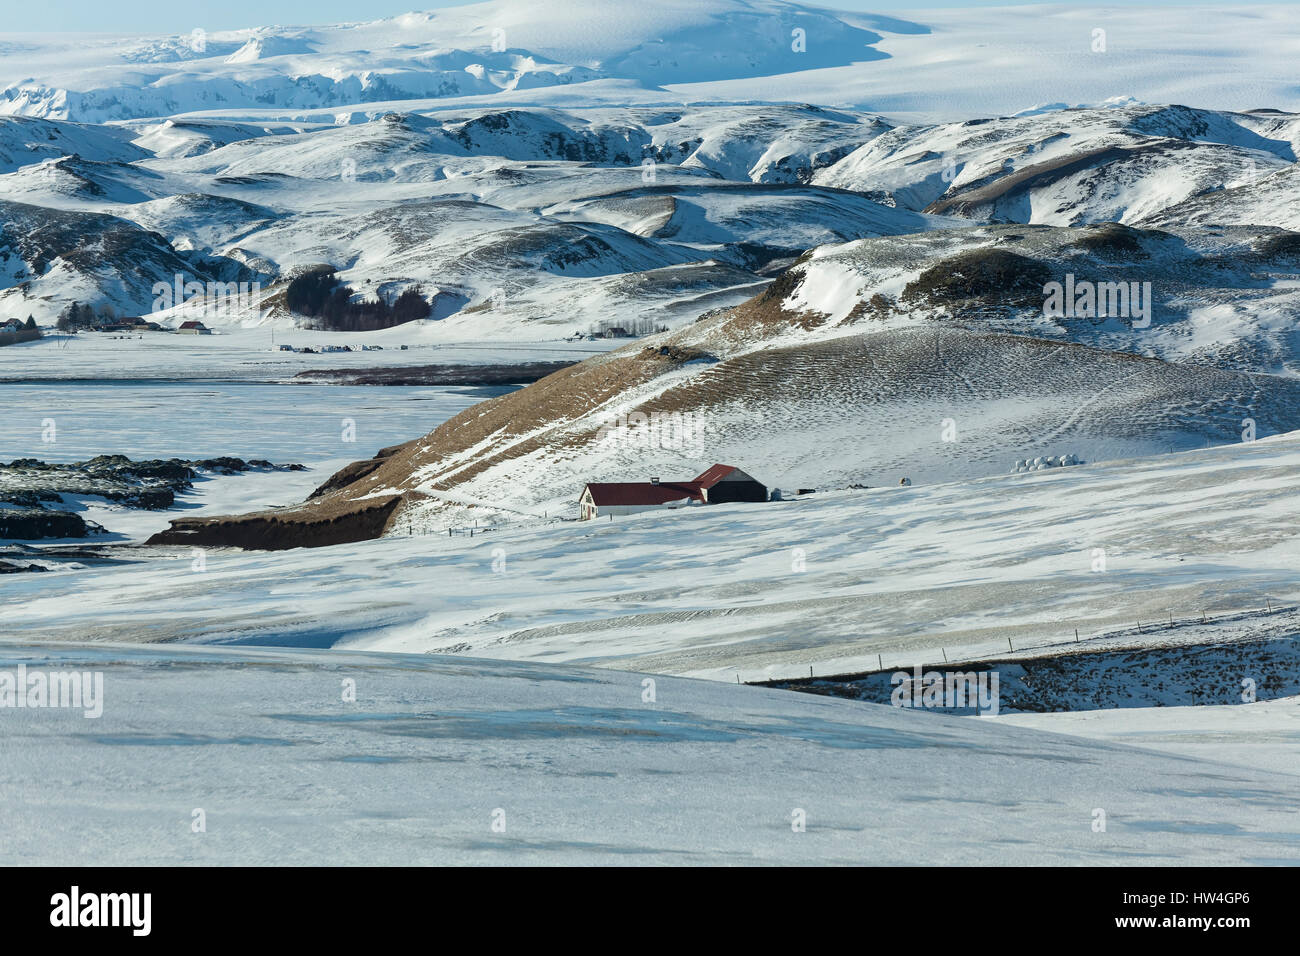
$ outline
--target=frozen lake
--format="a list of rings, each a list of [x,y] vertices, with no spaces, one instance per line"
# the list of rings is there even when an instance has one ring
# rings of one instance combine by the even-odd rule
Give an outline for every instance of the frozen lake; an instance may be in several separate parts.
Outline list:
[[[424,435],[455,414],[478,401],[510,391],[511,387],[415,387],[317,386],[246,383],[209,384],[139,381],[0,384],[6,414],[0,417],[0,462],[29,457],[54,462],[76,461],[102,454],[121,454],[133,458],[199,458],[226,455],[306,464],[367,458],[381,448]]]
[[[0,390],[6,414],[0,417],[0,463],[31,457],[50,462],[79,461],[105,454],[121,454],[133,459],[236,457],[307,465],[306,472],[251,472],[233,476],[201,475],[192,489],[178,496],[175,507],[164,511],[142,511],[94,498],[67,502],[85,518],[104,526],[114,540],[143,541],[178,517],[237,513],[299,502],[336,470],[352,461],[371,457],[379,449],[423,436],[463,409],[513,387],[413,387],[319,386],[248,383],[200,384],[179,382],[119,381],[2,384]]]

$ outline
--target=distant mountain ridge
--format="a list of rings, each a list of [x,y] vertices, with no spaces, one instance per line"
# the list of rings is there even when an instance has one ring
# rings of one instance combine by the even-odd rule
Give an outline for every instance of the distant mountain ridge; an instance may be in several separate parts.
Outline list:
[[[1300,108],[1300,93],[1286,80],[1300,27],[1286,6],[1109,9],[1086,14],[1061,5],[932,10],[911,19],[834,10],[777,0],[661,0],[650,6],[628,0],[539,0],[526,4],[498,0],[370,21],[317,26],[264,26],[180,35],[104,37],[93,44],[52,36],[0,39],[0,113],[86,122],[125,121],[213,111],[242,118],[323,120],[333,114],[431,108],[439,102],[570,107],[728,102],[813,102],[927,119],[960,119],[1044,108],[1042,89],[1050,89],[1058,105],[1123,101],[1190,102],[1219,109]]]
[[[120,128],[0,116],[0,201],[116,220],[153,235],[143,245],[171,247],[170,265],[191,273],[260,281],[266,297],[221,322],[291,321],[280,306],[277,284],[307,264],[330,263],[352,287],[392,295],[417,284],[457,308],[439,313],[445,335],[508,340],[531,328],[557,338],[616,312],[630,323],[680,324],[709,309],[738,304],[808,248],[872,237],[918,233],[982,222],[1075,225],[1115,221],[1137,225],[1240,224],[1300,227],[1291,210],[1300,116],[1272,111],[1230,113],[1174,105],[1055,111],[937,125],[897,125],[873,114],[803,105],[565,109],[457,108],[429,113],[387,113],[364,124],[259,124],[226,120],[169,120]],[[131,241],[76,257],[111,267],[50,269],[78,244],[52,245],[20,267],[0,238],[0,306],[49,321],[74,298],[137,314],[151,308],[153,283],[174,281],[151,252],[134,264]]]

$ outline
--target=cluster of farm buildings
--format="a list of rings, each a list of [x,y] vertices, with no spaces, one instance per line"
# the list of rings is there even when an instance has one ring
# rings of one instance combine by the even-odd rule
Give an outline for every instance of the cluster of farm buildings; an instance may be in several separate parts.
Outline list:
[[[366,352],[383,350],[383,346],[375,345],[362,345],[358,346],[340,345],[323,345],[314,347],[308,346],[297,347],[287,344],[282,344],[278,347],[281,352],[292,352],[301,354],[338,353],[359,351]],[[401,350],[407,350],[408,346],[404,344],[397,347]]]
[[[716,464],[689,481],[662,481],[657,477],[645,482],[586,483],[579,499],[580,519],[587,520],[605,516],[626,515],[653,510],[672,509],[696,505],[738,502],[765,502],[770,499],[767,487],[745,472],[734,466]]]

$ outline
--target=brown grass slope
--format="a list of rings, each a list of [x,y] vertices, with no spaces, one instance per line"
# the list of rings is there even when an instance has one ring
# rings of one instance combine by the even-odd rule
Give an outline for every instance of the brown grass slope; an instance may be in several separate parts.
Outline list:
[[[766,293],[734,309],[675,333],[656,336],[651,347],[638,342],[556,372],[521,390],[481,402],[456,415],[422,438],[381,450],[374,458],[351,463],[324,482],[306,501],[294,506],[243,515],[177,519],[149,539],[150,544],[224,546],[268,550],[321,546],[378,537],[398,524],[403,507],[455,489],[492,466],[540,449],[594,441],[595,428],[570,434],[565,425],[705,353],[699,342],[719,340],[740,344],[758,343],[796,318],[781,310],[778,297]]]

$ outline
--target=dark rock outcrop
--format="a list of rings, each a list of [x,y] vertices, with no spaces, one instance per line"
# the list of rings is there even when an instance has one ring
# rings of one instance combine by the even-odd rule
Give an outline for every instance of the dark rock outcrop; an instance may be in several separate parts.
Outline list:
[[[289,509],[279,512],[263,512],[245,516],[210,518],[183,518],[172,521],[169,529],[152,536],[146,543],[152,545],[177,545],[199,547],[234,547],[253,550],[286,550],[301,547],[317,547],[372,539],[381,535],[403,497],[395,495],[384,499],[363,503],[336,512]]]
[[[452,364],[344,369],[311,369],[297,373],[294,378],[306,381],[354,385],[441,386],[492,386],[529,384],[576,363],[569,361],[552,362],[539,361],[522,363],[491,365],[456,365]]]
[[[89,525],[78,515],[68,512],[39,508],[0,508],[0,539],[29,540],[47,538],[83,538],[97,530],[97,526]]]
[[[80,537],[102,530],[61,507],[64,496],[102,499],[132,508],[161,511],[174,506],[176,495],[191,488],[200,471],[232,476],[253,468],[280,471],[304,471],[304,465],[276,465],[264,460],[246,461],[232,456],[198,460],[162,459],[134,461],[122,455],[101,455],[78,463],[50,463],[29,457],[0,465],[0,503],[14,507],[0,510],[0,539],[21,540]]]
[[[50,570],[45,567],[37,564],[20,565],[4,560],[0,560],[0,574],[19,573],[31,572],[34,573],[44,572]]]

